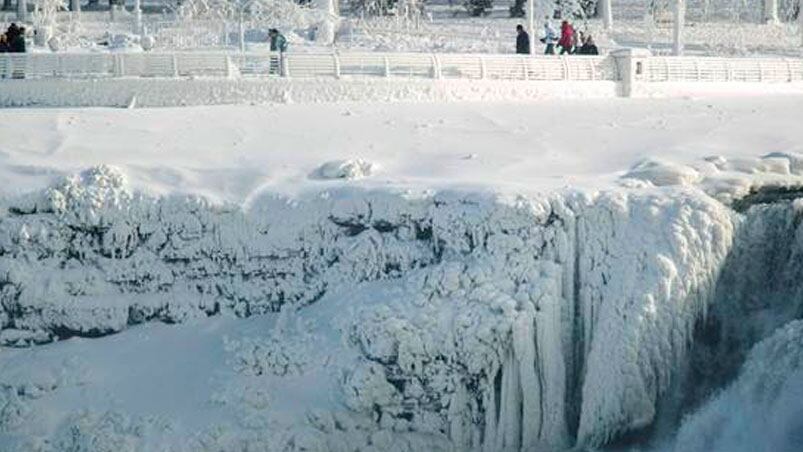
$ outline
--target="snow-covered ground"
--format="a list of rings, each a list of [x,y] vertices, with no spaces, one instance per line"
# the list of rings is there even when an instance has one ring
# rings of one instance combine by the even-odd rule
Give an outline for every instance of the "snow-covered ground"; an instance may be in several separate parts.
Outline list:
[[[801,204],[793,187],[803,186],[803,130],[798,125],[803,96],[733,98],[553,100],[511,103],[395,104],[358,103],[132,109],[1,109],[0,113],[0,363],[0,450],[333,450],[551,450],[621,443],[678,450],[798,450],[802,444],[800,418],[801,319]],[[765,415],[773,421],[743,429],[744,422]]]
[[[751,159],[773,152],[803,152],[803,130],[798,125],[803,96],[771,96],[767,97],[674,99],[668,100],[576,99],[497,103],[395,104],[354,103],[140,109],[0,109],[0,135],[2,139],[0,175],[7,182],[0,190],[6,196],[44,188],[57,176],[72,174],[93,165],[110,164],[121,168],[134,187],[159,194],[178,192],[198,194],[240,205],[264,191],[287,193],[327,190],[339,184],[310,176],[318,166],[330,160],[363,158],[379,166],[374,175],[358,183],[367,187],[443,188],[471,186],[493,191],[503,190],[540,191],[570,187],[604,187],[641,160],[653,157],[688,165],[708,156]]]

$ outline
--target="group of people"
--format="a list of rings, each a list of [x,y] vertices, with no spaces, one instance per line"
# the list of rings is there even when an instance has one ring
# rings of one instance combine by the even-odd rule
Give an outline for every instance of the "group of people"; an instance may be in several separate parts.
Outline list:
[[[26,52],[25,32],[26,32],[25,28],[17,25],[16,23],[11,23],[6,32],[1,34],[0,35],[0,53],[22,53]]]
[[[540,40],[545,46],[544,54],[549,55],[555,55],[557,46],[560,54],[598,55],[599,51],[591,35],[575,30],[571,23],[567,20],[563,20],[561,26],[560,35],[554,28],[548,19],[544,24],[544,35]],[[516,53],[521,54],[528,54],[532,53],[530,47],[530,37],[522,25],[517,25]]]

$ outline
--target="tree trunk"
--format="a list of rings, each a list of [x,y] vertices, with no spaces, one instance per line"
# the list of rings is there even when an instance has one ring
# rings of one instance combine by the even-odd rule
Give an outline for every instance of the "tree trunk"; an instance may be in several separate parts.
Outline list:
[[[12,9],[12,0],[3,0],[2,10],[4,11],[8,11]]]
[[[798,13],[799,30],[801,37],[800,35],[801,41],[801,47],[803,47],[803,0],[799,0]]]
[[[21,22],[23,22],[27,20],[27,1],[25,0],[17,0],[17,20]]]
[[[775,24],[779,23],[778,8],[779,0],[764,0],[764,23]]]

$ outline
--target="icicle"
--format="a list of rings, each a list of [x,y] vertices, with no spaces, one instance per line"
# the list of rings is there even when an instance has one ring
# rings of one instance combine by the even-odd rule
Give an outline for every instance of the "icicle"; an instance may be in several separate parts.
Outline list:
[[[518,364],[515,359],[513,350],[509,348],[502,370],[502,383],[500,412],[498,422],[498,430],[496,440],[496,451],[518,451],[520,446],[519,441],[520,437],[521,419],[521,387],[519,383],[519,377]]]
[[[497,374],[501,371],[493,368],[489,375],[489,388],[484,395],[485,419],[485,431],[483,445],[483,452],[494,452],[494,448],[496,441],[497,432],[496,423],[496,392],[495,383]]]
[[[537,371],[542,387],[543,422],[540,438],[553,448],[561,448],[567,445],[567,429],[565,415],[566,371],[560,332],[561,322],[560,303],[560,278],[553,274],[551,278],[544,278],[545,293],[539,300],[539,306],[540,310],[535,313],[536,335]]]
[[[527,303],[517,317],[513,326],[513,342],[514,352],[519,365],[520,377],[522,392],[522,438],[521,449],[527,451],[536,447],[541,431],[542,424],[541,401],[542,388],[535,369],[536,361],[534,325],[534,308],[532,304]]]
[[[471,438],[467,436],[465,431],[466,427],[464,423],[466,420],[464,416],[467,403],[466,387],[462,383],[457,385],[457,389],[451,398],[448,415],[450,423],[450,438],[455,446],[459,450],[467,450],[471,447],[468,442]]]

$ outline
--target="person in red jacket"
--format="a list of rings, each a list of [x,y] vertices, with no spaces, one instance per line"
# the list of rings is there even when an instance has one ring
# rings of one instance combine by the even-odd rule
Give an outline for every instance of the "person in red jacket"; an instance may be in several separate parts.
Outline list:
[[[573,26],[567,21],[569,20],[564,20],[561,25],[561,37],[558,44],[561,48],[560,53],[562,55],[566,53],[573,54],[574,31]]]

